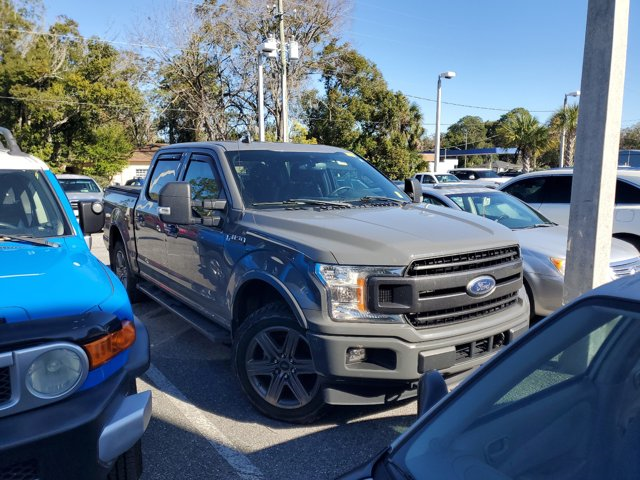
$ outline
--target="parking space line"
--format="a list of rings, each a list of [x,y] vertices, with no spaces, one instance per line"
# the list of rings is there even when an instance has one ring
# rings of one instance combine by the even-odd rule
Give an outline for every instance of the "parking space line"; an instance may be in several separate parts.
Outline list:
[[[159,370],[152,363],[146,373],[147,377],[154,383],[156,387],[164,393],[176,408],[209,443],[224,460],[233,468],[240,478],[250,480],[264,480],[264,475],[249,459],[236,448],[232,441],[228,438],[206,418],[204,414],[189,402],[186,396]]]

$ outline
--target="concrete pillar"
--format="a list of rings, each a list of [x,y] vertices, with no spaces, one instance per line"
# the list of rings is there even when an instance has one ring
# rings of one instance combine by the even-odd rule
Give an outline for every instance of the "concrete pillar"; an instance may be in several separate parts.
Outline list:
[[[626,65],[629,0],[589,0],[581,88],[580,118],[578,124],[567,250],[566,270],[563,297],[564,303],[609,280],[609,260],[614,210],[615,190],[625,71]]]

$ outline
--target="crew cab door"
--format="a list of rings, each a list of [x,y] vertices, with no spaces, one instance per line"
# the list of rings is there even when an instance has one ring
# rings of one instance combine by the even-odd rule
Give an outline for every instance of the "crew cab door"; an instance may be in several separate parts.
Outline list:
[[[177,180],[177,175],[182,153],[169,153],[158,156],[148,180],[140,193],[140,197],[135,208],[135,234],[139,268],[142,274],[159,283],[166,284],[169,276],[169,265],[167,259],[166,230],[167,226],[160,219],[158,213],[158,202],[160,190],[166,183]]]
[[[222,200],[227,199],[213,154],[191,153],[181,180],[191,184],[192,206],[192,225],[169,225],[167,241],[169,262],[173,283],[177,291],[195,307],[210,316],[222,321],[229,318],[229,314],[225,310],[225,294],[230,272],[230,268],[224,257],[225,232],[225,211],[212,212],[198,205],[204,200]],[[220,223],[215,226],[203,224],[203,219],[212,215],[220,216]]]

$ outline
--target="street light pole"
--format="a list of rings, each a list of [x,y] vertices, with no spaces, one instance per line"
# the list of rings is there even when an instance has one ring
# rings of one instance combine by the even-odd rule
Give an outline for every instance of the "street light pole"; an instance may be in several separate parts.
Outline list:
[[[434,172],[439,172],[440,154],[440,121],[441,99],[441,92],[442,78],[450,79],[455,77],[456,73],[452,71],[442,72],[438,77],[437,88],[436,116],[435,137],[435,143]]]
[[[264,82],[263,78],[264,62],[264,57],[263,53],[259,52],[258,57],[258,104],[259,126],[259,141],[264,143],[265,139],[264,114]]]
[[[569,96],[578,97],[580,94],[580,90],[564,94],[563,111],[563,116],[562,121],[563,121],[561,138],[560,151],[560,159],[559,163],[560,169],[564,167],[565,146],[566,138],[566,114],[567,100]]]
[[[287,60],[284,25],[284,21],[283,0],[278,0],[278,10],[280,39],[280,50],[282,74],[281,83],[282,81],[282,108],[281,115],[282,137],[282,142],[288,142],[288,105],[287,82]]]

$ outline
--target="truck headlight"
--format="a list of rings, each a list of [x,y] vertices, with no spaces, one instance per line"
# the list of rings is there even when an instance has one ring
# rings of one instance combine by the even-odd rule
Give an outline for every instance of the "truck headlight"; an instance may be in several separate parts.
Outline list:
[[[27,371],[26,378],[26,384],[29,390],[34,396],[48,399],[63,396],[76,387],[82,378],[85,371],[86,359],[83,359],[78,352],[71,349],[62,347],[45,352],[33,361]]]
[[[316,264],[315,271],[317,276],[327,288],[328,293],[329,313],[332,319],[337,321],[386,322],[403,322],[402,315],[394,315],[371,312],[367,308],[367,279],[372,276],[401,276],[403,268],[394,267],[371,267]]]

